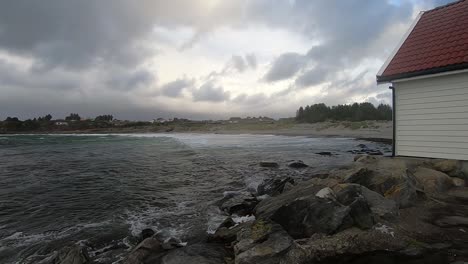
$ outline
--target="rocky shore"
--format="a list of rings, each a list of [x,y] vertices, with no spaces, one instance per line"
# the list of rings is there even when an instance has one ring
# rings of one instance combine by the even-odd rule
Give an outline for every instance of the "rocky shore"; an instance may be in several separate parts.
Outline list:
[[[361,154],[355,156],[355,162],[348,167],[332,170],[328,174],[310,175],[307,180],[299,180],[288,177],[280,177],[266,180],[253,192],[231,192],[215,203],[225,213],[226,218],[213,235],[187,245],[173,238],[163,237],[149,230],[142,232],[142,241],[119,263],[132,264],[155,263],[173,264],[180,263],[216,264],[221,263],[250,264],[257,263],[269,264],[330,263],[464,263],[468,260],[468,200],[467,175],[462,171],[461,164],[455,161],[393,158]],[[80,264],[90,263],[85,249],[78,247],[65,249],[57,254],[52,263]],[[299,161],[283,164],[268,161],[257,165],[273,170],[285,165],[298,170],[307,166]]]

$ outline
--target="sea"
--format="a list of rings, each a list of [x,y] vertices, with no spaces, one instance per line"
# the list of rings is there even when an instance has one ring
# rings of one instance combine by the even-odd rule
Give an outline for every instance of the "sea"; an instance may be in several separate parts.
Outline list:
[[[289,176],[299,181],[353,162],[354,155],[348,152],[358,148],[357,144],[364,144],[371,148],[380,150],[388,154],[389,149],[386,145],[347,138],[327,138],[295,137],[268,135],[238,135],[169,133],[165,134],[111,134],[29,135],[0,135],[0,263],[48,263],[61,248],[77,244],[87,247],[90,257],[97,263],[117,263],[138,243],[141,230],[151,228],[162,236],[177,238],[184,242],[196,241],[213,232],[227,216],[214,204],[230,192],[253,191],[266,179]],[[305,169],[293,169],[286,165],[293,160],[301,160],[310,166]],[[260,161],[273,161],[279,163],[279,168],[264,168],[258,165]],[[332,152],[332,156],[316,154],[323,151]]]

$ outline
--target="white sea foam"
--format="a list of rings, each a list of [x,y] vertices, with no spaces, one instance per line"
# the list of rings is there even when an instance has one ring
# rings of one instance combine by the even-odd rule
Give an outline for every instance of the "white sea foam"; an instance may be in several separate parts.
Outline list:
[[[249,215],[245,216],[234,216],[232,217],[233,221],[237,224],[253,221],[255,221],[255,219],[256,219],[254,215]]]

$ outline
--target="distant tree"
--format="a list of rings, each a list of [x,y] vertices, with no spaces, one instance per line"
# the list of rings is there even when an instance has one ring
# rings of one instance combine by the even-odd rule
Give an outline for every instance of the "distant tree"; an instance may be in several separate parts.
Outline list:
[[[296,115],[296,120],[299,121],[304,121],[304,109],[302,106],[297,110]]]
[[[81,119],[81,117],[76,113],[71,113],[70,115],[65,118],[65,120],[70,121],[80,121]]]
[[[296,112],[296,120],[299,122],[307,122],[309,123],[322,122],[326,120],[355,121],[374,120],[392,120],[392,109],[389,105],[381,104],[376,108],[373,104],[366,102],[363,103],[354,103],[351,105],[340,105],[329,107],[322,103],[303,107],[301,106]]]
[[[96,121],[104,121],[109,122],[113,120],[115,118],[111,115],[100,115],[96,117],[95,120]]]
[[[47,114],[44,118],[45,121],[51,121],[52,119],[52,115],[51,114]]]

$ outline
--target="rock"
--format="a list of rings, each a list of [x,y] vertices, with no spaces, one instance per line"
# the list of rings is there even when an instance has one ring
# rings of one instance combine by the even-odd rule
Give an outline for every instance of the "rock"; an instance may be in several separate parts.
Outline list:
[[[346,205],[351,204],[354,200],[363,198],[371,210],[374,222],[380,219],[390,220],[395,218],[398,214],[398,208],[396,202],[390,199],[385,198],[377,192],[372,191],[365,187],[357,184],[340,184],[334,188],[339,195],[337,195],[338,201]]]
[[[279,230],[268,235],[265,241],[256,244],[244,251],[235,256],[235,264],[251,264],[255,263],[264,264],[268,264],[279,263],[281,258],[287,251],[291,246],[294,240],[283,230]]]
[[[327,187],[324,188],[318,191],[315,195],[316,197],[326,199],[336,200],[336,197],[334,192],[331,188]]]
[[[285,261],[282,263],[323,263],[317,261],[332,257],[337,257],[336,261],[329,263],[348,263],[337,260],[343,260],[343,256],[347,256],[356,255],[368,252],[395,252],[406,249],[408,245],[405,238],[399,236],[398,234],[392,235],[383,233],[374,229],[366,230],[362,230],[355,228],[351,228],[335,234],[327,236],[314,236],[302,242],[300,247],[294,248],[288,251],[284,257]],[[373,262],[362,262],[365,263],[375,263]]]
[[[377,150],[370,150],[372,151],[367,151],[367,154],[370,155],[383,155],[383,153],[381,151]]]
[[[70,247],[66,247],[60,250],[56,256],[52,263],[57,264],[85,264],[90,263],[90,260],[86,249],[83,247],[77,245]]]
[[[230,214],[236,214],[240,216],[249,215],[251,215],[255,207],[258,202],[256,198],[246,194],[241,194],[230,198],[221,203],[220,209]]]
[[[350,215],[355,225],[362,229],[367,229],[371,228],[374,224],[374,220],[373,216],[366,199],[362,196],[362,192],[359,186],[350,185],[345,188],[336,194],[336,198],[341,204],[351,207]]]
[[[168,250],[176,248],[182,247],[186,244],[179,239],[174,237],[170,237],[166,239],[162,242],[162,248],[166,250]]]
[[[289,163],[288,166],[288,167],[293,168],[304,168],[308,167],[308,165],[304,163],[302,162],[304,161],[299,160],[298,161],[294,161]]]
[[[293,238],[297,239],[309,237],[316,233],[320,233],[331,234],[336,232],[346,220],[349,215],[351,208],[346,206],[342,206],[333,201],[313,197],[297,199],[290,203],[282,206],[275,211],[271,218],[274,221],[282,226]]]
[[[142,241],[147,238],[152,237],[155,233],[152,229],[148,228],[147,229],[143,229],[140,236]]]
[[[283,190],[283,192],[286,192],[292,190],[294,187],[294,185],[289,182],[288,182],[286,183],[285,184]]]
[[[433,166],[435,170],[437,170],[446,173],[454,172],[458,170],[460,166],[460,162],[456,160],[440,160],[442,161],[438,161],[434,162]]]
[[[464,227],[468,227],[468,217],[456,216],[446,216],[435,221],[435,224],[441,227],[447,227],[452,226],[459,227],[457,226]]]
[[[327,182],[331,182],[332,180],[313,179],[308,181],[304,182],[299,185],[293,187],[290,191],[286,192],[274,197],[270,197],[263,200],[259,202],[255,209],[255,215],[258,219],[262,218],[265,219],[269,219],[278,209],[284,205],[288,204],[299,198],[314,197],[317,192],[323,188],[327,187]],[[319,184],[313,181],[318,180],[323,181],[323,184]]]
[[[353,160],[356,162],[357,161],[361,158],[367,155],[363,154],[358,154],[356,155],[355,155]]]
[[[324,151],[315,153],[316,154],[324,156],[332,156],[333,155],[332,152]]]
[[[275,168],[279,167],[279,164],[276,162],[266,161],[262,161],[258,164],[262,167],[271,168]]]
[[[454,186],[457,187],[465,187],[466,184],[465,180],[455,177],[453,177],[452,180]]]
[[[245,226],[238,232],[237,241],[234,245],[235,263],[279,263],[281,256],[286,252],[293,242],[292,238],[283,230],[281,226],[273,222],[260,219],[256,221],[249,226]]]
[[[453,182],[451,178],[445,173],[427,168],[422,167],[418,167],[414,173],[415,178],[417,179],[423,190],[427,193],[440,193],[444,192],[453,187]]]
[[[231,228],[225,227],[221,227],[217,229],[215,233],[209,236],[208,241],[211,242],[215,242],[230,243],[236,240],[238,232],[244,228],[252,225],[252,222],[245,222],[247,223],[242,223],[236,226],[230,227]]]
[[[342,172],[341,177],[345,183],[354,183],[365,186],[367,188],[395,201],[400,208],[404,208],[412,206],[417,197],[417,190],[416,185],[417,181],[412,175],[408,173],[406,165],[402,160],[383,157],[369,156],[363,156],[357,160],[352,169]]]
[[[358,148],[367,149],[368,147],[364,144],[358,144],[357,146]]]
[[[176,249],[170,251],[166,255],[162,257],[159,263],[164,264],[187,264],[191,263],[204,264],[217,264],[224,263],[224,259],[226,255],[226,252],[223,245],[219,244],[209,243],[199,243]]]
[[[152,254],[157,254],[163,252],[164,250],[159,240],[153,237],[150,237],[145,239],[132,250],[128,256],[124,259],[122,263],[125,264],[138,264],[142,263]]]
[[[294,184],[294,180],[290,177],[286,177],[288,178],[280,179],[270,179],[266,180],[258,186],[257,191],[257,195],[259,196],[264,195],[275,196],[282,193],[284,190],[284,188],[287,183]]]
[[[232,218],[231,217],[227,217],[220,225],[218,228],[224,227],[229,228],[236,225],[236,224]]]

